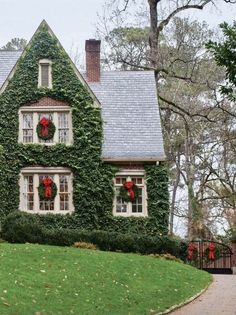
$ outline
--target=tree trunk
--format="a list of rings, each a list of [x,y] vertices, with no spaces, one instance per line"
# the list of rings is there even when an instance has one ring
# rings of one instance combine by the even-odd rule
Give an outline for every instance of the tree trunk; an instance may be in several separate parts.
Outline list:
[[[149,37],[150,53],[150,64],[154,71],[156,83],[158,82],[158,76],[159,74],[157,70],[158,50],[158,22],[157,5],[158,1],[156,0],[148,0],[149,5],[150,19],[150,33]]]

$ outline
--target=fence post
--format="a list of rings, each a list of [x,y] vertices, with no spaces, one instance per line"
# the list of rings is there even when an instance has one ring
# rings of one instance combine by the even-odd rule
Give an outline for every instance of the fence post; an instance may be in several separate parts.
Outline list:
[[[232,270],[233,274],[236,274],[236,241],[232,241],[234,242],[231,242],[231,246],[233,254],[232,257]]]

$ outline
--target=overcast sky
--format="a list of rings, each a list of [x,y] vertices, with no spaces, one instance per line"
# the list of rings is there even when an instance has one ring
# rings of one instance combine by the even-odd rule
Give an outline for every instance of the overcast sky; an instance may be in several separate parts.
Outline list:
[[[83,51],[85,39],[94,38],[95,30],[95,26],[97,19],[97,12],[101,11],[105,0],[0,0],[0,47],[6,44],[11,38],[18,37],[22,37],[29,40],[40,23],[44,18],[48,22],[52,29],[59,39],[66,50],[69,52],[73,44],[75,47],[79,46],[80,51]],[[216,0],[216,2],[221,4],[221,10],[216,10],[213,8],[202,11],[192,11],[190,15],[201,20],[205,20],[214,27],[225,20],[231,23],[236,15],[236,5],[222,4],[224,0]]]

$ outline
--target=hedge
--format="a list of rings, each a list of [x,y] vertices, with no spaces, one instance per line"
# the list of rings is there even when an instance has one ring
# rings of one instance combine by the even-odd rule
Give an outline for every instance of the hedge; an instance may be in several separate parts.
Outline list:
[[[64,228],[52,228],[50,229],[44,226],[40,220],[39,216],[35,216],[18,211],[18,212],[10,214],[4,221],[2,225],[2,237],[7,241],[13,243],[26,243],[24,242],[63,246],[70,246],[77,242],[87,242],[95,244],[100,249],[106,251],[114,251],[131,252],[145,254],[157,254],[168,253],[184,260],[186,253],[187,246],[185,242],[165,236],[158,235],[154,236],[142,234],[110,232],[99,230],[90,231]]]

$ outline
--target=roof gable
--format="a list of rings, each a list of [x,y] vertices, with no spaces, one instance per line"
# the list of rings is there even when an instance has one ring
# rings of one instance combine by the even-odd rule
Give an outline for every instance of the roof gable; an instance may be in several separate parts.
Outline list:
[[[87,89],[94,101],[95,105],[100,106],[100,104],[96,96],[92,91],[87,83],[74,64],[71,59],[66,52],[58,39],[49,26],[45,20],[43,20],[36,31],[31,39],[25,48],[23,52],[16,52],[12,53],[6,52],[6,58],[12,60],[5,67],[5,71],[0,79],[0,93],[4,92],[15,73],[17,69],[18,65],[26,56],[30,54],[30,49],[31,51],[33,45],[38,50],[38,54],[37,67],[39,59],[53,59],[53,53],[52,48],[58,47],[62,51],[64,55],[64,59],[67,60],[67,65],[73,69],[74,73],[85,88]],[[6,76],[7,69],[10,73]],[[8,58],[11,54],[13,58]],[[3,81],[1,87],[1,80]],[[44,47],[44,49],[41,48]]]

